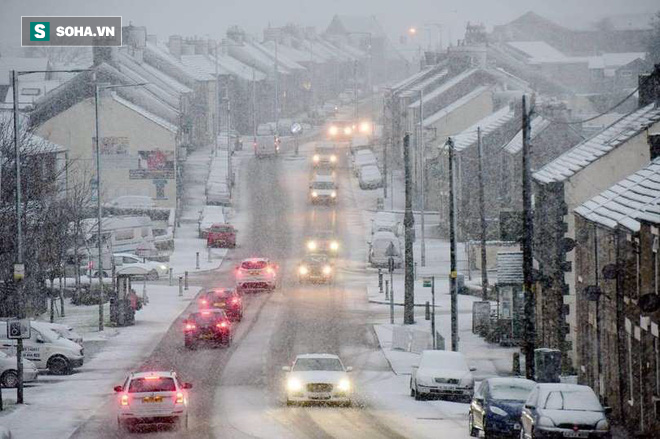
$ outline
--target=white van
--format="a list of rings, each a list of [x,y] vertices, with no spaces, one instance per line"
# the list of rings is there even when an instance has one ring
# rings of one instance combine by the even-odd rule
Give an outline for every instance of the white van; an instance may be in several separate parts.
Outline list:
[[[55,375],[61,375],[70,374],[73,368],[82,367],[84,360],[84,355],[83,348],[79,345],[63,337],[44,326],[36,325],[31,325],[31,338],[23,340],[23,357],[33,362],[41,370],[48,370]],[[0,321],[0,350],[8,355],[16,355],[17,340],[7,338],[7,321]]]
[[[103,217],[102,224],[103,244],[108,245],[112,248],[113,252],[120,253],[134,253],[140,248],[145,246],[153,247],[155,253],[154,239],[152,227],[152,220],[147,216],[119,216],[117,217]],[[96,234],[97,230],[97,218],[89,218],[84,220],[83,229],[86,230],[86,247],[90,249],[92,256],[97,254],[96,246],[97,242]],[[144,255],[145,257],[156,256],[156,254],[151,255]]]

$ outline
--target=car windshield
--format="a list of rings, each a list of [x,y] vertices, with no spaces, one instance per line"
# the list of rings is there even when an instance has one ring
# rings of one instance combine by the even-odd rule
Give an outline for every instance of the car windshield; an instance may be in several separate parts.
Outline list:
[[[176,390],[174,379],[170,377],[150,377],[148,378],[136,378],[131,380],[129,386],[128,393],[138,393],[161,392],[168,392]]]
[[[330,182],[314,182],[313,184],[313,188],[316,189],[332,189],[334,188],[334,184]]]
[[[300,358],[296,361],[292,371],[344,371],[343,367],[339,359],[333,358]]]
[[[231,297],[233,293],[231,290],[215,290],[210,293],[210,298],[213,299],[226,299]]]
[[[194,313],[190,315],[189,319],[197,322],[201,324],[207,324],[212,321],[217,320],[221,320],[225,318],[225,313],[221,310],[209,310],[207,311],[203,311],[198,313]]]
[[[595,411],[603,411],[603,408],[594,392],[586,389],[585,390],[579,389],[581,390],[567,390],[551,391],[547,394],[543,408],[553,410]]]
[[[311,265],[318,265],[323,264],[327,262],[327,257],[320,255],[315,255],[307,258],[303,261]]]
[[[255,269],[263,269],[267,267],[267,262],[265,261],[245,261],[241,263],[241,268],[250,270]]]
[[[525,401],[529,395],[534,386],[534,383],[527,384],[521,383],[499,383],[491,385],[490,390],[493,399],[498,400]]]
[[[212,226],[210,229],[211,232],[223,232],[221,233],[231,232],[233,228],[232,227],[227,225],[228,226]]]
[[[464,358],[460,355],[446,355],[443,353],[438,356],[436,352],[426,352],[422,356],[419,368],[430,368],[467,371],[468,369]]]

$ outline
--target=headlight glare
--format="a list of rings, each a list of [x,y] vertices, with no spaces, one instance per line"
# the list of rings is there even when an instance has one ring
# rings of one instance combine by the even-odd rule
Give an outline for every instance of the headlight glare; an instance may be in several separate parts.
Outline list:
[[[302,389],[302,384],[299,379],[293,378],[289,378],[287,382],[287,390],[290,392],[300,392]]]
[[[493,414],[504,417],[508,415],[506,411],[496,406],[490,406],[490,410]]]
[[[341,392],[346,392],[350,391],[351,387],[351,384],[349,380],[347,379],[343,379],[341,380],[340,380],[337,386],[337,389]]]
[[[327,265],[323,267],[323,273],[324,275],[328,275],[330,274],[332,270],[330,266],[328,265]]]
[[[301,275],[305,275],[308,274],[308,268],[305,266],[301,266],[300,265],[299,272]]]

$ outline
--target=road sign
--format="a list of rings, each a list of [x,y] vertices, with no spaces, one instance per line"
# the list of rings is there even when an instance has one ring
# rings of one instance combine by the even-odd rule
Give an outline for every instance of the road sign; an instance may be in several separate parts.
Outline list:
[[[300,134],[302,134],[303,128],[301,124],[297,122],[295,122],[291,125],[290,130],[291,134],[295,135]]]
[[[424,277],[423,280],[423,287],[431,287],[432,285],[432,278],[430,277]]]
[[[23,264],[14,264],[14,272],[13,276],[15,281],[23,280],[25,276],[25,265]]]
[[[28,320],[10,319],[7,323],[7,339],[28,339],[31,335],[30,330],[31,326]]]

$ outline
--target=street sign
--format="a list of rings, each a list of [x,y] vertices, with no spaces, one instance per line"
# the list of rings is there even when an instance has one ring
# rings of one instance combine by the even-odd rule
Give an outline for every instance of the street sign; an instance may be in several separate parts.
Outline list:
[[[303,128],[301,124],[297,122],[295,122],[291,125],[290,130],[291,134],[295,135],[300,134],[302,134]]]
[[[25,265],[23,264],[14,264],[14,272],[13,276],[15,281],[23,280],[25,276]]]
[[[423,280],[423,287],[431,287],[432,285],[432,278],[430,277],[424,277]]]
[[[7,339],[29,339],[31,335],[30,330],[31,326],[29,320],[10,319],[7,323]]]

